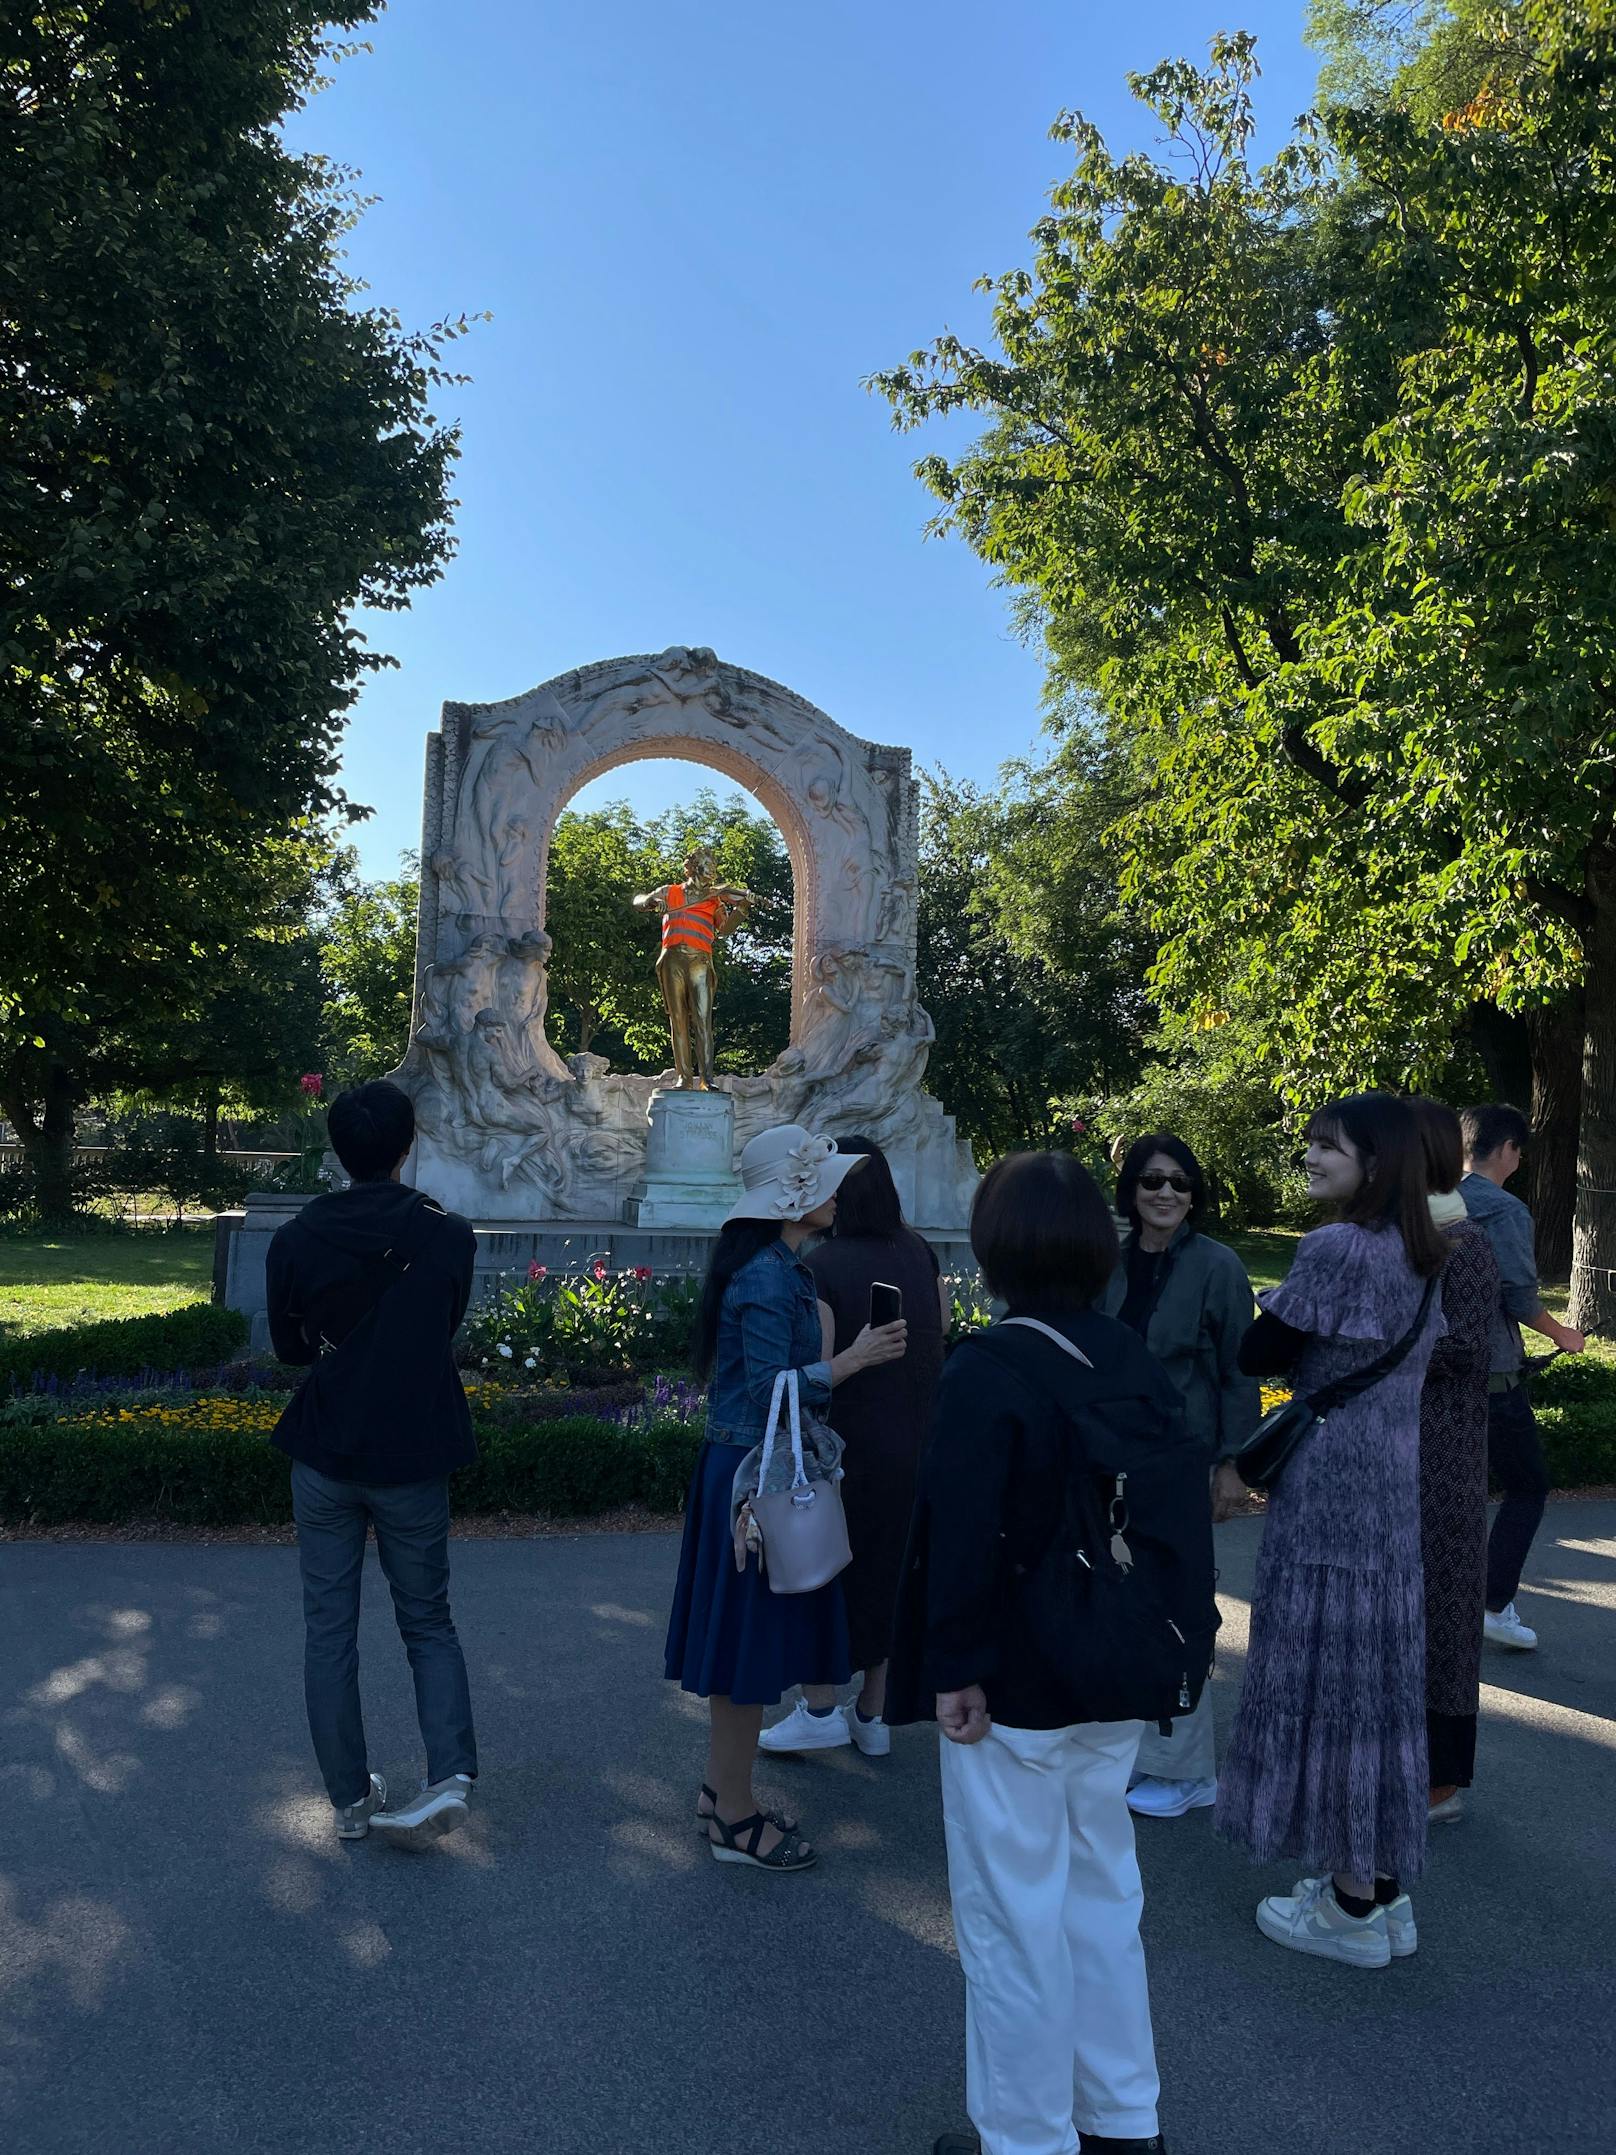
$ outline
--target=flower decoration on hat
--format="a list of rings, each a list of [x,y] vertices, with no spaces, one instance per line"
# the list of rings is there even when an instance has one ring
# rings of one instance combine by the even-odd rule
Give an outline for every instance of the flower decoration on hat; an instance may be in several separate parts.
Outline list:
[[[822,1166],[838,1151],[834,1141],[828,1138],[810,1136],[788,1152],[781,1173],[782,1195],[775,1200],[773,1210],[781,1217],[796,1218],[811,1207],[819,1188]]]

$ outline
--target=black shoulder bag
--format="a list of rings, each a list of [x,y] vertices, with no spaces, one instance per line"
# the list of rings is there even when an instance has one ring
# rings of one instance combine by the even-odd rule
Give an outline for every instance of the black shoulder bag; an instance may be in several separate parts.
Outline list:
[[[1298,1394],[1267,1412],[1247,1438],[1222,1454],[1222,1459],[1233,1465],[1248,1487],[1271,1492],[1298,1447],[1336,1408],[1359,1396],[1393,1372],[1410,1353],[1423,1328],[1437,1290],[1439,1274],[1429,1279],[1413,1324],[1403,1336],[1373,1362],[1310,1395]]]
[[[355,1273],[326,1289],[299,1321],[306,1342],[321,1351],[338,1349],[377,1307],[394,1284],[403,1278],[422,1251],[432,1221],[446,1217],[444,1209],[429,1198],[422,1198],[408,1220],[398,1240],[382,1253],[366,1260]]]

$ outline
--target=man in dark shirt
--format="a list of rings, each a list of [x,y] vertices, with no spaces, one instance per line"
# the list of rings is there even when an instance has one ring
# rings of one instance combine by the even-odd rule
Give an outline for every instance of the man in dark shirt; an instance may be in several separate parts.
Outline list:
[[[311,1735],[342,1839],[362,1839],[373,1825],[396,1844],[420,1846],[464,1822],[477,1765],[467,1674],[448,1603],[448,1475],[477,1456],[467,1404],[450,1345],[471,1293],[476,1238],[469,1224],[401,1183],[401,1170],[415,1139],[413,1103],[397,1086],[379,1080],[340,1094],[328,1110],[329,1141],[352,1181],[348,1189],[312,1200],[273,1237],[267,1262],[269,1328],[281,1361],[312,1366],[272,1437],[290,1457],[306,1619],[305,1692]],[[428,1771],[417,1799],[388,1811],[383,1777],[369,1771],[358,1683],[357,1636],[367,1527],[372,1527],[412,1669]]]
[[[1489,1404],[1489,1467],[1504,1496],[1489,1537],[1485,1632],[1489,1642],[1518,1650],[1535,1650],[1538,1635],[1520,1619],[1514,1599],[1528,1553],[1544,1511],[1550,1482],[1533,1412],[1523,1380],[1526,1358],[1521,1333],[1522,1324],[1548,1338],[1561,1352],[1583,1353],[1585,1336],[1555,1319],[1543,1306],[1537,1275],[1532,1216],[1525,1204],[1503,1187],[1520,1168],[1530,1129],[1524,1116],[1514,1107],[1498,1104],[1469,1109],[1462,1118],[1467,1171],[1460,1188],[1469,1215],[1487,1233],[1499,1265],[1502,1288],[1493,1328]]]

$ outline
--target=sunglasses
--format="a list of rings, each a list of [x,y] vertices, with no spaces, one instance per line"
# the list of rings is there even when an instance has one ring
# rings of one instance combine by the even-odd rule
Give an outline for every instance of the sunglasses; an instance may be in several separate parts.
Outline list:
[[[1138,1179],[1138,1189],[1156,1194],[1168,1188],[1178,1195],[1192,1195],[1192,1183],[1181,1174],[1152,1172],[1141,1175]]]

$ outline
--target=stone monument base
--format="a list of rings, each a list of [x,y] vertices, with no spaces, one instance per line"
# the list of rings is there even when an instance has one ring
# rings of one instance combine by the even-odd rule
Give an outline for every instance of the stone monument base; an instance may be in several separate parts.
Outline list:
[[[524,1284],[535,1262],[554,1275],[582,1275],[598,1260],[614,1273],[645,1267],[655,1275],[700,1276],[707,1268],[716,1229],[652,1230],[604,1220],[594,1221],[476,1223],[473,1307],[500,1289]],[[213,1299],[243,1311],[250,1322],[249,1353],[269,1354],[264,1258],[274,1231],[310,1200],[302,1195],[253,1194],[241,1208],[217,1216]],[[975,1263],[965,1234],[929,1233],[945,1275],[974,1278]]]
[[[644,1173],[624,1207],[627,1224],[646,1230],[717,1230],[741,1194],[742,1185],[732,1166],[735,1153],[735,1101],[725,1091],[659,1090],[652,1093],[647,1114],[648,1129]]]

